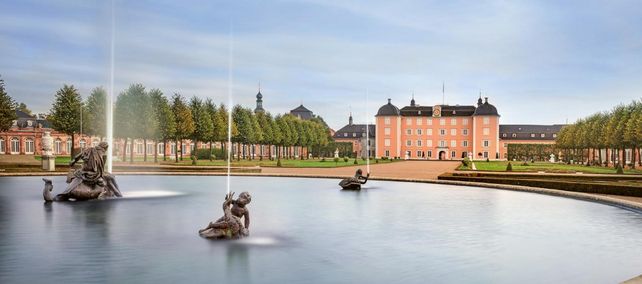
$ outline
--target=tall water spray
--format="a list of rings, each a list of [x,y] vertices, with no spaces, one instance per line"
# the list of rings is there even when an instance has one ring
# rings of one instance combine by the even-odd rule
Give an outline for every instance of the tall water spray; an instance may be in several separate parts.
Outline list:
[[[232,134],[232,117],[233,103],[232,99],[233,79],[233,33],[232,26],[230,23],[229,47],[228,70],[228,134],[227,141],[228,145],[227,158],[227,193],[230,194],[230,187],[231,165],[231,160],[232,144],[231,140]]]
[[[106,155],[107,156],[106,165],[106,171],[112,173],[113,146],[113,104],[114,82],[114,64],[115,30],[115,10],[114,1],[112,0],[111,3],[111,29],[110,52],[110,76],[109,93],[106,98],[106,141],[109,145]]]
[[[368,106],[368,90],[366,90],[366,101],[365,106],[366,112],[365,110],[366,122],[366,158],[367,172],[369,175],[370,171],[370,158],[369,156],[370,152],[369,129],[369,125]]]

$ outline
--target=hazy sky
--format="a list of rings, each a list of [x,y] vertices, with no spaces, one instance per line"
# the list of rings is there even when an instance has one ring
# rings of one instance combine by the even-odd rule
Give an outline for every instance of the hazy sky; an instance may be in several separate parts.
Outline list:
[[[407,105],[413,91],[418,104],[431,105],[442,102],[442,81],[446,85],[445,99],[448,104],[475,104],[480,91],[499,109],[502,123],[562,123],[642,97],[642,9],[639,1],[371,1],[327,0],[290,1],[125,1],[115,0],[115,94],[133,83],[141,83],[150,88],[160,88],[168,97],[177,91],[185,96],[211,97],[217,102],[227,102],[230,41],[233,37],[233,94],[235,103],[253,107],[259,81],[264,95],[264,108],[273,113],[284,113],[302,103],[337,129],[346,124],[350,105],[356,122],[361,123],[390,98],[399,107]],[[47,1],[3,0],[0,9],[0,72],[9,94],[36,112],[48,112],[56,90],[66,83],[76,85],[85,98],[96,85],[108,87],[110,67],[111,1]],[[369,109],[365,107],[366,91],[369,95]]]

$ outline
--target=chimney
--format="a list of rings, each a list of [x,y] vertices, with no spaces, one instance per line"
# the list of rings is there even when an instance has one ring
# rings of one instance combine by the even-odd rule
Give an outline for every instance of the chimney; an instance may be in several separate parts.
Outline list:
[[[488,104],[488,97],[485,97],[485,103]]]

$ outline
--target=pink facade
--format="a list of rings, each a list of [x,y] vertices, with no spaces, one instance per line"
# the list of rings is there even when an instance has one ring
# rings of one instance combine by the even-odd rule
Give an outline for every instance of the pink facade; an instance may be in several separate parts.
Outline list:
[[[429,107],[416,105],[413,98],[410,106],[399,109],[390,102],[379,109],[376,118],[376,157],[382,157],[408,159],[437,160],[460,160],[470,155],[475,159],[488,159],[493,160],[500,159],[499,126],[499,116],[494,106],[490,105],[487,100],[483,104],[480,98],[477,106],[460,106],[438,105]]]

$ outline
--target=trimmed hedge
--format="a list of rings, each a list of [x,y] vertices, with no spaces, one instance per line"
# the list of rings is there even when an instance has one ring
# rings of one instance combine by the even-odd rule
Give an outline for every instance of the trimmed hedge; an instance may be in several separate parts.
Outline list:
[[[610,183],[601,183],[585,181],[571,180],[549,180],[531,177],[526,179],[517,177],[505,176],[490,177],[488,176],[458,175],[447,174],[437,177],[441,180],[450,180],[498,184],[505,184],[555,189],[567,191],[588,193],[601,194],[621,195],[626,196],[642,197],[642,187],[638,187],[629,185]]]

